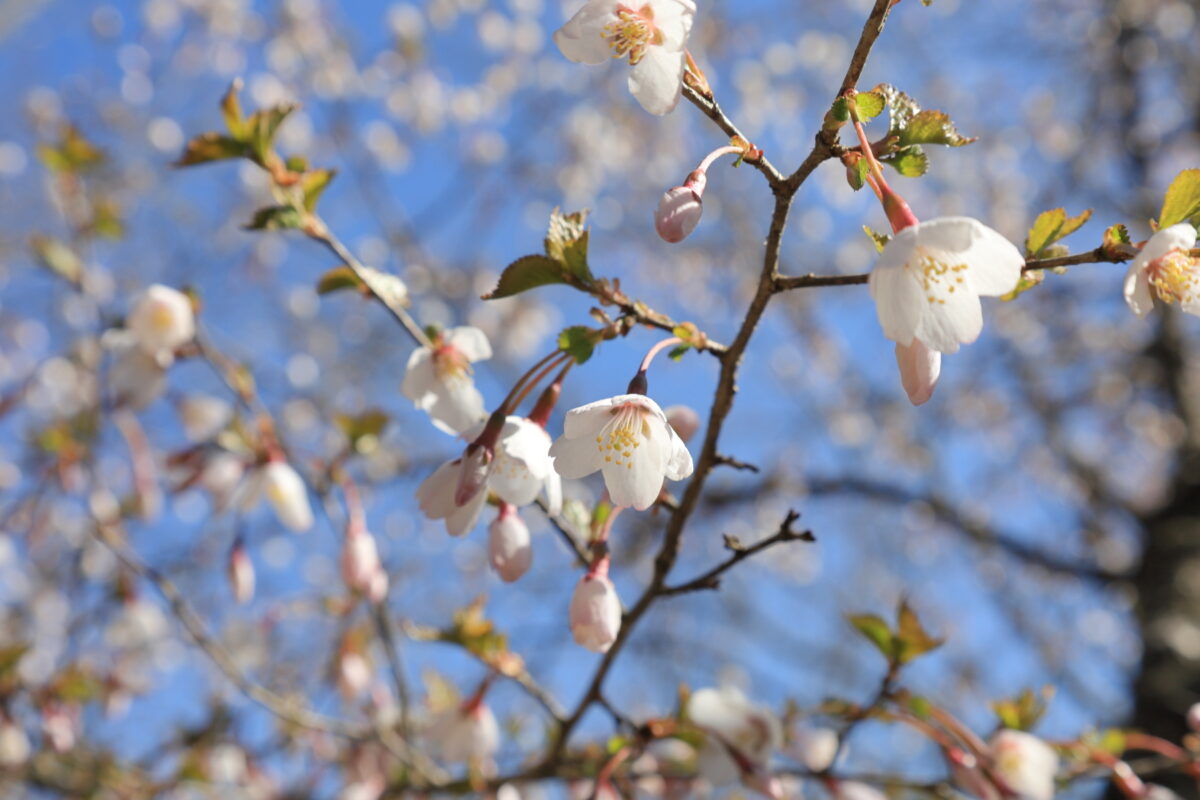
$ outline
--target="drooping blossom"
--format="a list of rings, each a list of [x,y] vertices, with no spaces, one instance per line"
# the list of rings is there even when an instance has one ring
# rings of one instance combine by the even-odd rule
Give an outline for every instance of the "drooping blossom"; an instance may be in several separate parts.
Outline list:
[[[304,482],[297,471],[285,461],[273,459],[252,473],[244,489],[243,506],[250,507],[256,504],[261,497],[265,497],[280,523],[292,531],[299,532],[307,531],[313,524],[313,514]]]
[[[126,327],[140,348],[148,354],[158,357],[172,357],[175,350],[195,337],[195,318],[191,300],[184,294],[175,289],[159,284],[154,284],[146,289],[134,302],[126,320]]]
[[[691,475],[693,468],[692,458],[683,442],[667,422],[666,416],[655,401],[642,394],[625,394],[597,401],[571,410],[566,415],[563,435],[556,440],[550,450],[555,469],[563,478],[578,479],[601,470],[613,505],[645,510],[657,500],[666,479],[681,480]]]
[[[508,503],[503,503],[495,520],[489,526],[488,552],[489,562],[496,573],[506,582],[514,582],[524,575],[531,567],[533,554],[530,532],[514,506]]]
[[[1021,731],[1006,729],[995,734],[988,743],[992,762],[992,771],[1004,788],[1021,800],[1051,800],[1055,793],[1055,777],[1060,761],[1055,750],[1034,735]]]
[[[1192,257],[1187,252],[1196,245],[1197,231],[1190,223],[1179,223],[1156,232],[1133,260],[1125,279],[1124,294],[1127,304],[1140,318],[1152,311],[1154,295],[1167,304],[1178,302],[1182,310],[1191,314],[1200,315],[1200,259]]]
[[[716,786],[728,785],[740,780],[747,786],[768,796],[778,796],[778,782],[769,773],[769,763],[773,754],[782,745],[782,725],[770,709],[753,704],[735,687],[700,689],[690,696],[687,707],[688,718],[706,733],[706,740],[698,756],[698,769],[701,776]]]
[[[476,327],[464,326],[443,330],[433,339],[432,347],[418,347],[409,358],[401,389],[402,393],[414,402],[416,407],[427,412],[437,428],[453,435],[458,435],[472,426],[485,416],[484,398],[473,383],[471,364],[491,358],[492,350],[485,334]]]
[[[678,243],[687,237],[697,226],[702,216],[702,199],[707,177],[702,173],[694,172],[683,185],[674,187],[663,194],[654,214],[655,229],[661,239],[669,243]]]
[[[493,712],[481,699],[473,699],[437,714],[431,719],[428,734],[430,739],[441,759],[449,763],[465,763],[489,760],[499,747],[499,728]]]
[[[227,566],[229,579],[235,601],[239,604],[244,604],[250,601],[254,595],[256,579],[254,567],[244,546],[239,542],[231,548]]]
[[[948,217],[910,224],[897,232],[886,246],[869,278],[869,287],[884,334],[896,343],[896,357],[904,387],[912,403],[919,406],[931,397],[939,375],[941,354],[957,352],[961,344],[973,343],[983,328],[980,296],[999,296],[1011,291],[1018,282],[1024,261],[1018,249],[997,232],[972,218]]]
[[[389,578],[381,563],[374,537],[362,525],[350,524],[347,529],[340,558],[341,575],[346,586],[351,592],[365,596],[373,603],[380,603],[387,594]]]
[[[460,458],[444,463],[418,486],[416,494],[420,510],[428,519],[443,519],[447,532],[452,536],[462,536],[474,528],[487,498],[487,491],[479,491],[462,506],[455,503],[464,461]]]
[[[554,40],[564,56],[575,62],[593,65],[601,64],[612,58],[627,58],[632,69],[628,79],[629,89],[642,106],[652,114],[663,115],[674,109],[680,97],[686,56],[685,50],[696,9],[694,0],[632,0],[625,2],[610,0],[588,0],[583,7],[554,34]]]
[[[505,502],[520,507],[532,503],[541,492],[545,495],[549,512],[555,516],[561,509],[561,478],[554,468],[554,462],[550,455],[552,440],[541,425],[525,417],[507,416],[500,431],[494,452],[495,457],[487,476],[487,486]],[[485,424],[481,423],[465,433],[467,439],[474,439],[484,432]]]
[[[607,575],[607,565],[593,570],[581,578],[575,589],[569,608],[569,625],[575,642],[593,652],[602,653],[607,652],[619,635],[621,625],[622,609],[616,589]]]

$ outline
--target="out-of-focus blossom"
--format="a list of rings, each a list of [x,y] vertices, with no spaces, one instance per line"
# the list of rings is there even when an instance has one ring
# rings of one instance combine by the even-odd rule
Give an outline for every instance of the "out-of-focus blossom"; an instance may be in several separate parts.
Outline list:
[[[687,706],[688,718],[708,735],[698,758],[698,768],[701,776],[716,786],[725,785],[740,780],[749,787],[771,796],[779,784],[770,780],[769,764],[773,754],[782,744],[782,725],[770,709],[750,703],[737,687],[703,688],[691,694]]]
[[[15,767],[21,765],[29,758],[31,750],[30,743],[24,729],[12,720],[4,719],[0,724],[0,766],[9,767]]]
[[[506,582],[514,582],[524,575],[531,566],[533,554],[530,533],[513,504],[503,503],[495,520],[489,525],[488,551],[489,561],[494,571]]]
[[[435,339],[432,347],[419,347],[410,355],[401,389],[402,393],[414,402],[416,407],[429,413],[435,426],[448,433],[457,435],[476,424],[485,414],[483,397],[473,383],[471,364],[488,359],[492,356],[492,349],[485,334],[476,327],[462,326],[442,331]]]
[[[341,574],[345,584],[350,591],[365,596],[373,603],[380,603],[386,595],[388,587],[388,576],[380,561],[374,537],[366,530],[357,525],[351,525],[347,528],[340,559]]]
[[[569,623],[575,642],[587,649],[598,653],[605,653],[616,640],[620,631],[622,610],[616,589],[606,574],[590,573],[581,578],[577,585],[570,604]]]
[[[603,63],[612,58],[627,58],[632,68],[628,81],[629,90],[648,112],[659,115],[668,113],[677,105],[681,92],[687,39],[691,29],[696,8],[693,0],[643,0],[639,3],[618,3],[611,0],[588,0],[583,7],[554,34],[554,40],[565,57],[576,62],[594,65]]]
[[[261,497],[265,497],[280,523],[292,531],[303,532],[311,528],[314,519],[305,484],[297,471],[285,461],[273,459],[256,470],[248,479],[248,483],[244,490],[243,507],[250,507],[257,503]]]
[[[159,284],[154,284],[146,289],[135,301],[126,319],[126,328],[143,351],[161,360],[166,356],[168,364],[175,350],[192,339],[195,334],[195,320],[193,307],[190,299],[178,290]]]
[[[228,424],[233,414],[232,405],[223,399],[209,395],[195,394],[184,397],[178,408],[185,434],[191,442],[202,442],[210,440]]]
[[[1006,729],[995,734],[989,742],[989,746],[994,774],[1003,784],[1003,788],[1008,790],[1022,800],[1051,800],[1055,793],[1055,778],[1059,763],[1057,752],[1036,736],[1022,731]]]
[[[441,758],[448,763],[465,763],[483,761],[491,758],[499,747],[499,728],[494,715],[486,703],[480,701],[470,702],[443,711],[432,718],[428,732],[429,737]]]
[[[239,541],[230,551],[228,562],[228,575],[234,598],[237,603],[244,604],[250,601],[254,595],[256,579],[254,567],[244,546]]]
[[[566,479],[579,479],[599,470],[602,474],[613,504],[643,510],[651,506],[661,493],[665,479],[681,480],[691,475],[693,468],[692,458],[683,442],[670,426],[664,413],[655,401],[642,394],[626,394],[600,400],[571,410],[566,415],[563,435],[556,440],[550,450],[555,470]]]
[[[1190,223],[1179,223],[1158,231],[1152,236],[1134,259],[1127,273],[1124,286],[1124,296],[1129,307],[1140,317],[1146,316],[1153,308],[1153,295],[1168,304],[1178,302],[1184,312],[1200,315],[1200,259],[1191,257],[1187,251],[1196,246],[1197,231]]]
[[[821,772],[830,768],[838,752],[840,739],[836,731],[829,728],[799,728],[794,737],[794,748],[800,760],[809,771],[816,772]]]
[[[462,466],[462,459],[456,459],[443,464],[432,474],[421,483],[416,492],[420,510],[428,519],[443,519],[448,533],[452,536],[462,536],[474,528],[487,497],[487,491],[479,491],[467,502],[461,506],[456,503],[456,498]]]
[[[682,441],[686,443],[692,439],[698,431],[702,423],[699,414],[692,408],[682,405],[674,405],[663,410],[668,423]]]

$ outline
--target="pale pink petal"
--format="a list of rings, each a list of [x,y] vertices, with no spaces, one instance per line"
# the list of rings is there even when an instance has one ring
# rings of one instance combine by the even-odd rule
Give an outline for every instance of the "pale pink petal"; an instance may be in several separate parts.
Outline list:
[[[416,495],[421,512],[429,519],[443,519],[455,511],[454,496],[458,481],[461,461],[455,460],[444,463],[418,486]]]
[[[960,345],[974,342],[982,330],[983,321],[979,298],[973,292],[961,289],[951,292],[956,287],[948,286],[943,281],[931,289],[933,300],[926,299],[926,309],[919,321],[915,336],[932,349],[945,353],[955,353]]]
[[[691,30],[697,5],[691,0],[656,0],[651,3],[654,14],[654,24],[663,37],[662,48],[672,51],[683,50]]]
[[[896,344],[895,355],[899,369],[903,387],[913,405],[920,405],[928,401],[931,397],[940,375],[941,354],[928,348],[919,340],[915,340],[908,346]]]
[[[886,248],[879,264],[869,274],[869,289],[875,304],[878,319],[885,336],[894,341],[905,344],[911,342],[928,301],[920,284],[912,271],[904,265],[895,266],[888,264],[892,261]]]
[[[554,42],[566,58],[574,62],[594,65],[603,63],[613,57],[613,51],[604,36],[604,27],[615,19],[615,11],[618,4],[618,0],[589,0],[584,6],[553,35]]]
[[[647,49],[642,59],[632,67],[628,80],[628,88],[646,111],[658,115],[665,115],[675,108],[680,98],[682,86],[682,76],[685,58],[682,50],[668,50],[662,47],[651,47]]]
[[[666,430],[669,440],[670,454],[665,467],[665,478],[675,481],[682,480],[690,476],[694,469],[692,457],[686,445],[676,432],[674,428],[668,424]]]
[[[475,527],[487,498],[488,492],[480,491],[465,504],[456,508],[445,519],[446,530],[452,536],[459,537],[469,532]]]
[[[603,456],[599,446],[592,438],[569,439],[564,436],[555,441],[550,450],[555,471],[564,479],[580,479],[598,470],[603,462]]]
[[[1130,267],[1126,275],[1124,285],[1124,297],[1131,310],[1139,317],[1145,317],[1153,308],[1153,298],[1148,277],[1145,271],[1135,261]]]
[[[598,432],[611,418],[612,409],[626,400],[629,396],[624,395],[600,400],[567,411],[564,421],[564,436],[571,439],[594,437]]]
[[[1134,263],[1143,266],[1150,263],[1175,250],[1187,250],[1195,247],[1197,239],[1197,231],[1190,223],[1180,223],[1156,232],[1149,240],[1136,258]]]
[[[401,391],[404,396],[418,403],[428,394],[432,392],[437,384],[437,380],[431,352],[428,348],[421,347],[414,350],[408,360],[405,373],[401,387]]]
[[[473,326],[462,326],[447,330],[444,334],[445,342],[457,350],[471,362],[476,362],[490,359],[493,355],[491,346],[483,331]]]
[[[647,425],[650,433],[648,438],[641,440],[639,447],[623,452],[624,459],[605,460],[601,468],[605,483],[613,503],[618,506],[628,506],[640,511],[654,504],[662,490],[667,463],[671,455],[668,449],[671,445],[664,425],[652,422]]]

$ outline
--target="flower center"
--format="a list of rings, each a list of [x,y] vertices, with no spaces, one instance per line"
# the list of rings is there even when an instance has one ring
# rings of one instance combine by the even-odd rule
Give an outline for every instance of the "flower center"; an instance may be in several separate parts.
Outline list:
[[[1147,276],[1158,297],[1165,303],[1182,302],[1195,295],[1200,288],[1200,278],[1197,274],[1197,267],[1200,260],[1190,258],[1185,252],[1175,250],[1147,265]]]
[[[649,45],[662,45],[663,37],[654,24],[652,7],[647,3],[636,11],[626,5],[618,4],[615,11],[615,20],[603,27],[602,35],[608,42],[616,59],[628,56],[630,65],[636,65],[643,57]]]
[[[956,289],[964,289],[965,273],[968,267],[965,263],[951,264],[952,257],[949,253],[923,248],[917,248],[915,259],[905,266],[915,270],[925,292],[927,301],[931,304],[946,304],[946,295],[955,293]]]
[[[610,421],[596,438],[597,447],[604,456],[606,462],[618,467],[623,465],[632,470],[634,452],[644,440],[649,440],[651,432],[646,416],[647,412],[642,406],[636,403],[626,403],[612,410],[615,419]]]
[[[174,327],[175,315],[170,307],[164,303],[153,307],[150,314],[150,320],[153,328],[160,333],[165,333],[170,331]]]
[[[435,371],[439,378],[444,382],[463,378],[471,373],[470,362],[460,350],[451,345],[443,344],[436,346],[433,350],[432,355]]]

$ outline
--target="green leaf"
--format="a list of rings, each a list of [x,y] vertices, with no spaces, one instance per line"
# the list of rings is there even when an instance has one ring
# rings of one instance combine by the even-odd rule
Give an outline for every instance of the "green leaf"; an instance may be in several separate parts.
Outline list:
[[[495,289],[490,293],[482,296],[481,299],[488,300],[504,298],[544,285],[569,283],[564,267],[560,261],[544,255],[530,255],[518,259],[510,264],[502,273]]]
[[[880,84],[873,91],[882,95],[886,102],[889,113],[889,134],[898,137],[914,116],[921,110],[919,104],[910,96],[887,84]]]
[[[1004,727],[1020,730],[1029,730],[1036,726],[1045,713],[1054,694],[1054,687],[1046,686],[1036,695],[1032,689],[1025,689],[1016,698],[1000,700],[992,703],[992,707]]]
[[[1200,168],[1181,171],[1172,182],[1166,192],[1158,222],[1160,229],[1185,221],[1200,222],[1200,205]]]
[[[883,111],[886,106],[886,99],[882,93],[874,90],[869,92],[856,94],[856,111],[858,116],[861,121],[867,121],[879,115]]]
[[[336,171],[329,169],[320,169],[307,172],[300,179],[300,186],[304,196],[304,206],[307,211],[313,212],[322,194],[336,175]]]
[[[245,226],[245,230],[258,230],[275,231],[301,228],[303,222],[303,216],[299,210],[290,206],[274,206],[258,210],[249,224]]]
[[[898,664],[906,664],[917,657],[940,647],[943,643],[943,639],[933,637],[925,630],[918,617],[906,600],[902,600],[898,609],[897,622],[897,632],[895,636],[895,656]]]
[[[1039,285],[1044,281],[1045,273],[1043,269],[1035,269],[1022,272],[1017,284],[1010,292],[1000,296],[1000,300],[1005,301],[1009,301],[1013,300],[1025,292]]]
[[[48,169],[60,172],[85,172],[101,164],[105,159],[104,152],[87,140],[79,129],[69,123],[61,126],[60,139],[56,144],[40,144],[37,148],[38,157]]]
[[[251,150],[260,162],[264,162],[273,148],[275,136],[280,125],[299,105],[292,103],[286,103],[256,112],[246,121],[248,140]]]
[[[232,138],[241,142],[245,142],[248,132],[246,123],[238,95],[242,87],[241,79],[235,79],[230,85],[221,101],[221,108],[228,132]]]
[[[836,131],[847,123],[850,117],[849,112],[849,104],[846,97],[838,96],[833,103],[825,115],[822,128],[827,131]]]
[[[556,208],[552,213],[545,243],[546,256],[562,264],[568,273],[584,283],[591,283],[593,278],[587,263],[588,233],[584,227],[588,211],[584,210],[563,215]]]
[[[350,415],[338,412],[334,414],[333,421],[349,441],[354,450],[364,455],[374,450],[377,444],[378,438],[386,427],[390,419],[389,415],[385,412],[377,409],[372,409],[357,415]]]
[[[35,256],[41,265],[73,284],[77,284],[81,281],[83,273],[83,263],[79,256],[70,246],[58,239],[53,237],[36,234],[30,238],[30,246]]]
[[[318,281],[316,289],[318,294],[322,295],[350,288],[361,290],[365,289],[365,285],[358,277],[351,268],[345,265],[341,265],[324,273]]]
[[[193,138],[186,146],[184,152],[178,160],[174,162],[174,166],[181,167],[196,165],[221,160],[246,157],[249,153],[247,145],[231,137],[212,132],[208,132]]]
[[[961,136],[947,114],[936,110],[925,110],[915,113],[899,133],[899,145],[902,147],[913,144],[936,144],[957,147],[975,142],[978,138]]]
[[[866,638],[879,649],[882,654],[891,662],[895,651],[894,637],[887,623],[877,615],[871,614],[848,615],[848,621]]]
[[[875,231],[868,226],[863,225],[863,230],[872,240],[878,252],[882,253],[886,245],[891,239],[890,235]]]
[[[692,348],[688,345],[682,344],[672,348],[667,355],[672,361],[680,361],[685,354]]]
[[[592,356],[597,340],[597,332],[585,326],[572,326],[563,330],[558,337],[558,349],[572,356],[578,364],[583,364]]]
[[[887,163],[905,177],[919,177],[927,173],[929,162],[928,157],[918,145],[912,145],[881,159],[882,163]]]
[[[847,169],[847,175],[849,184],[854,191],[858,191],[864,186],[869,169],[869,164],[865,158],[859,158],[855,163],[854,167]]]
[[[1074,217],[1068,217],[1063,207],[1042,212],[1036,219],[1027,236],[1026,243],[1027,258],[1036,258],[1049,246],[1076,231],[1091,218],[1093,211],[1089,209]]]

